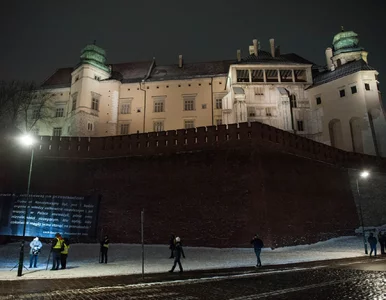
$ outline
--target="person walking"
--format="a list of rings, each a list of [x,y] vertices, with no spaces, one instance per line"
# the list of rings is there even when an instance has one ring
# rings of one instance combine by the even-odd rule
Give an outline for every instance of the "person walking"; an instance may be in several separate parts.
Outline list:
[[[373,252],[374,252],[374,256],[378,255],[377,254],[377,240],[373,235],[373,233],[370,233],[370,235],[368,239],[368,244],[369,242],[371,250],[370,253],[370,257],[371,257]]]
[[[35,268],[37,268],[37,264],[38,256],[40,253],[42,247],[42,243],[40,242],[38,237],[36,237],[31,241],[30,246],[30,266],[28,267],[32,268],[32,266]]]
[[[104,239],[100,242],[100,246],[101,246],[100,250],[101,254],[101,259],[100,263],[105,263],[107,264],[108,257],[107,252],[108,254],[109,244],[109,239],[107,235],[105,235]]]
[[[62,244],[63,245],[62,249],[63,249],[60,254],[61,264],[61,269],[66,269],[66,266],[68,254],[69,248],[70,248],[69,241],[67,238],[64,238]]]
[[[168,271],[168,272],[172,273],[174,270],[177,264],[179,265],[180,273],[184,272],[183,271],[182,265],[180,261],[181,257],[181,255],[184,259],[186,258],[183,250],[181,241],[180,237],[176,237],[175,239],[174,256],[174,263],[172,269]]]
[[[169,241],[169,249],[171,250],[171,254],[169,258],[172,259],[170,258],[174,258],[174,254],[175,244],[176,243],[175,239],[175,235],[173,234],[172,233]]]
[[[53,258],[53,265],[51,270],[58,270],[59,268],[60,261],[61,257],[61,251],[63,251],[63,240],[60,234],[61,233],[57,233],[56,232],[55,237],[52,241],[51,245],[51,249]]]
[[[386,254],[385,252],[386,240],[386,233],[382,231],[379,231],[378,236],[378,241],[380,245],[381,250],[381,254],[383,255]]]
[[[251,241],[252,246],[253,245],[255,253],[257,259],[257,263],[256,267],[260,267],[262,266],[260,257],[261,251],[264,246],[263,241],[259,238],[257,234],[255,234],[255,235]]]

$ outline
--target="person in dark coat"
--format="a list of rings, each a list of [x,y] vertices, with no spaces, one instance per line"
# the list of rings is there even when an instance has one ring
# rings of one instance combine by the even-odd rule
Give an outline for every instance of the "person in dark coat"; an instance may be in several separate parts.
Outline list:
[[[106,234],[104,238],[100,243],[101,249],[100,247],[101,255],[101,259],[100,263],[105,263],[107,264],[108,257],[107,255],[109,247],[109,239],[107,235]]]
[[[55,237],[52,241],[51,244],[51,248],[53,259],[53,265],[51,270],[58,270],[59,268],[61,256],[61,251],[63,251],[63,240],[60,233],[56,233]]]
[[[175,240],[174,257],[174,263],[172,269],[168,272],[172,273],[174,270],[178,262],[180,273],[184,272],[180,261],[181,258],[181,254],[184,259],[186,258],[182,247],[181,240],[179,237],[176,237]]]
[[[381,255],[386,254],[385,252],[386,242],[386,233],[381,231],[378,234],[378,241],[380,245],[381,251]]]
[[[374,252],[374,256],[376,256],[377,252],[377,240],[373,235],[373,233],[370,233],[370,235],[368,239],[368,243],[369,243],[371,249],[370,253],[370,257],[371,257],[373,252]]]
[[[253,245],[255,253],[257,259],[257,263],[256,267],[260,267],[262,266],[260,257],[261,251],[261,250],[264,246],[263,241],[259,238],[257,234],[256,234],[251,241],[252,246]]]
[[[169,258],[174,258],[174,254],[175,244],[176,243],[175,239],[175,235],[173,234],[172,233],[169,241],[169,249],[171,250],[171,254]]]

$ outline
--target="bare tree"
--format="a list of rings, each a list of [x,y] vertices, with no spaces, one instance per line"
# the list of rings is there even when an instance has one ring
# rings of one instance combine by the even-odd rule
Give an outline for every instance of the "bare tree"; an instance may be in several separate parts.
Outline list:
[[[54,104],[52,100],[53,95],[49,90],[39,89],[38,86],[31,82],[12,81],[8,82],[2,81],[0,84],[0,127],[4,129],[12,129],[17,128],[23,132],[30,132],[37,123],[52,124],[54,116]]]

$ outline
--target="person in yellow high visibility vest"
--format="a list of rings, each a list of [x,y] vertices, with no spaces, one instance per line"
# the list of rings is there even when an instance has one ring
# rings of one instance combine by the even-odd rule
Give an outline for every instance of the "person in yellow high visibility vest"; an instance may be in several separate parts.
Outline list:
[[[69,248],[70,248],[69,241],[67,238],[64,238],[63,243],[63,245],[60,257],[61,259],[61,269],[66,269],[66,266],[68,254]]]
[[[60,254],[62,250],[62,244],[63,240],[60,233],[56,233],[55,237],[52,241],[51,245],[51,249],[53,256],[53,265],[51,270],[57,270],[59,269],[60,259]]]
[[[101,250],[100,248],[101,254],[101,259],[100,263],[107,263],[108,256],[107,256],[109,245],[109,240],[107,235],[105,235],[104,239],[100,242]]]

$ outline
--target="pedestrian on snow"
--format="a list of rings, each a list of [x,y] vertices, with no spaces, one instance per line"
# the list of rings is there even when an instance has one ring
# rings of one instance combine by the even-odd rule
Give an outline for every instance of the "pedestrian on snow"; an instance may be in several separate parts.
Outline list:
[[[373,252],[374,252],[374,256],[376,256],[377,252],[377,240],[373,235],[373,233],[370,233],[370,235],[368,239],[368,244],[369,242],[371,250],[370,253],[370,257],[371,257]]]
[[[256,234],[251,241],[252,246],[253,245],[257,260],[257,264],[256,267],[260,267],[262,266],[260,257],[261,251],[261,250],[264,246],[263,241],[259,238],[257,234]]]
[[[31,241],[30,246],[30,267],[31,269],[33,265],[34,268],[37,268],[37,264],[38,256],[40,253],[42,247],[42,243],[40,242],[38,237],[36,237]]]
[[[53,257],[53,265],[51,270],[58,270],[61,258],[61,251],[63,251],[63,240],[60,233],[56,233],[54,238],[51,243],[51,249]]]
[[[64,238],[62,243],[63,249],[60,254],[61,264],[61,269],[66,269],[66,265],[68,254],[69,249],[70,247],[69,240],[66,238]]]
[[[181,240],[179,237],[176,237],[175,239],[174,256],[174,263],[172,269],[168,272],[172,273],[174,270],[178,262],[180,273],[184,272],[180,261],[181,258],[181,254],[184,259],[186,258],[182,247]]]
[[[101,254],[101,259],[100,263],[107,263],[108,256],[107,256],[109,245],[109,240],[107,235],[105,235],[104,239],[100,242],[100,246],[101,246],[100,250]]]
[[[174,254],[175,244],[176,243],[175,239],[175,235],[173,234],[172,233],[169,241],[169,249],[171,250],[171,254],[169,258],[174,258]]]
[[[378,241],[380,245],[381,250],[381,254],[386,254],[385,252],[386,244],[386,232],[384,232],[380,231],[378,234]]]

